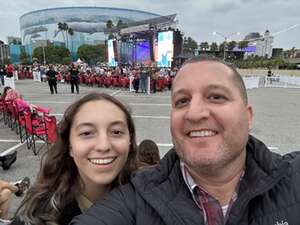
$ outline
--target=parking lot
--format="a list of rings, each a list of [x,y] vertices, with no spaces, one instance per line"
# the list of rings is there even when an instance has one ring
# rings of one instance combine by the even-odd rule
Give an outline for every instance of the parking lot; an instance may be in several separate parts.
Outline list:
[[[59,121],[68,105],[79,97],[91,91],[96,91],[105,92],[115,96],[131,108],[136,126],[138,143],[144,139],[153,139],[159,146],[162,157],[172,145],[169,129],[170,95],[169,91],[160,92],[150,95],[130,93],[129,91],[123,90],[81,86],[79,95],[75,94],[71,94],[70,86],[63,84],[58,85],[58,95],[51,95],[47,83],[41,83],[30,80],[22,80],[16,82],[16,89],[22,94],[24,99],[33,104],[52,108],[51,114],[55,115],[58,121]],[[260,88],[248,90],[250,102],[253,106],[254,110],[254,126],[251,133],[263,141],[273,150],[279,153],[283,154],[291,151],[300,150],[300,122],[299,118],[300,112],[300,89],[276,88]],[[39,155],[35,156],[32,151],[27,149],[26,146],[19,143],[19,137],[0,120],[0,154],[8,150],[15,149],[18,153],[16,162],[12,165],[10,169],[5,171],[0,168],[0,178],[5,180],[12,181],[20,179],[27,176],[34,180],[39,169],[41,156],[44,150],[41,151]],[[15,198],[12,211],[15,209],[21,198]]]

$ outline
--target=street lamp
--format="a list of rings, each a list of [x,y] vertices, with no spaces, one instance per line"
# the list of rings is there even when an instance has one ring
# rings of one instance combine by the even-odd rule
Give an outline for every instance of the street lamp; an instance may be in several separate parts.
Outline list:
[[[224,45],[223,58],[224,62],[226,58],[225,52],[226,54],[225,50],[226,52],[226,47],[227,39],[228,41],[230,37],[234,35],[240,35],[240,32],[236,32],[226,35],[225,35],[222,33],[215,31],[214,30],[213,35],[218,35],[224,38]]]

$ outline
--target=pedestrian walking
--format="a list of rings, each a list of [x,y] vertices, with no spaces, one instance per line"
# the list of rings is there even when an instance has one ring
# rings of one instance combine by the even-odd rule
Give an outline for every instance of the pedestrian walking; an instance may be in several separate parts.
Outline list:
[[[71,92],[74,93],[74,86],[76,87],[76,91],[78,95],[79,93],[78,78],[79,71],[75,64],[73,62],[70,70],[69,70],[71,78],[70,82],[71,84]]]
[[[2,65],[4,66],[0,65],[0,80],[2,81],[0,81],[2,85],[3,87],[4,85],[4,76],[6,76],[6,71],[4,65]]]
[[[54,90],[57,95],[57,81],[56,77],[57,73],[54,69],[52,64],[51,66],[50,64],[49,69],[46,74],[48,81],[49,86],[50,88],[51,94],[54,94]]]

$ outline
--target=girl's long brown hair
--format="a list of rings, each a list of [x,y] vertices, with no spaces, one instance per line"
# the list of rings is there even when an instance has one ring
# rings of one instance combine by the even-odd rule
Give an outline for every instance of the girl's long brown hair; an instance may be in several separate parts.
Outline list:
[[[130,136],[130,146],[128,158],[123,169],[113,182],[111,187],[116,187],[127,182],[129,179],[131,172],[136,169],[136,159],[137,149],[135,127],[129,110],[119,101],[115,98],[105,93],[98,93],[94,92],[86,95],[71,105],[67,108],[61,121],[58,125],[57,134],[58,138],[51,148],[47,150],[43,156],[41,163],[41,168],[35,183],[28,191],[25,197],[15,215],[26,224],[33,224],[37,225],[46,224],[57,224],[60,219],[61,213],[65,206],[75,199],[75,193],[81,190],[81,184],[78,171],[73,159],[69,153],[69,141],[70,131],[75,115],[84,104],[91,101],[103,100],[111,102],[123,111],[125,115]]]

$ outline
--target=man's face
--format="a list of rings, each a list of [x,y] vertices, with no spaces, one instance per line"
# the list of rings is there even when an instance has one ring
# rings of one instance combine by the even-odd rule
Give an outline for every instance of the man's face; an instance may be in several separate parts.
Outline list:
[[[205,168],[223,168],[236,160],[242,159],[248,137],[248,133],[252,125],[252,110],[251,106],[245,104],[242,99],[241,94],[233,79],[233,73],[231,69],[224,65],[218,62],[213,62],[206,61],[188,64],[179,71],[173,83],[172,96],[171,123],[171,132],[176,150],[180,158],[190,170],[198,171]]]

